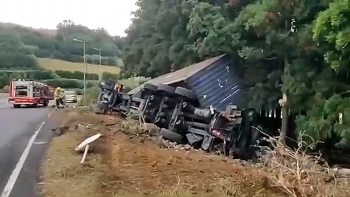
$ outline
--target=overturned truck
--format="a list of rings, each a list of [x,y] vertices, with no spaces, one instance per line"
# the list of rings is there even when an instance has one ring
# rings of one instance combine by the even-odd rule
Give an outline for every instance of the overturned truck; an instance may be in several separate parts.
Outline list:
[[[123,93],[116,88],[110,88],[107,90],[101,86],[101,93],[99,99],[100,105],[109,105],[109,107],[125,115],[132,113],[140,114],[146,123],[153,123],[161,128],[160,134],[166,139],[173,141],[179,144],[187,143],[194,147],[202,149],[209,152],[215,151],[219,151],[227,156],[232,155],[244,159],[252,159],[255,155],[255,145],[262,134],[257,130],[258,124],[258,111],[250,108],[242,109],[240,106],[243,94],[241,87],[241,82],[235,71],[235,65],[232,59],[225,55],[221,55],[153,79],[139,87],[132,90],[127,93]],[[118,87],[115,82],[109,82],[111,87]]]

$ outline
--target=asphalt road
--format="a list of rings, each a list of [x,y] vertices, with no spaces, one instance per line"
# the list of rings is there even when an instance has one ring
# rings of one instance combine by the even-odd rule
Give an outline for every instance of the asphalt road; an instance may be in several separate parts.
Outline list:
[[[8,94],[0,93],[0,109],[5,107],[8,106],[9,106],[8,101]]]
[[[56,123],[49,118],[52,111],[52,107],[42,108],[23,108],[15,109],[7,103],[7,95],[0,94],[0,193],[0,197],[33,197],[38,196],[38,182],[40,182],[40,165],[46,149],[53,134],[52,128],[56,127]]]

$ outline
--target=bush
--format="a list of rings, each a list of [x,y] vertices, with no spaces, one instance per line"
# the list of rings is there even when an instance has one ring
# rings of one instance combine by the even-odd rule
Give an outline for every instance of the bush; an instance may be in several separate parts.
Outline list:
[[[51,71],[47,70],[38,70],[40,71],[30,72],[12,72],[0,73],[0,88],[2,88],[7,85],[8,85],[11,79],[17,79],[22,78],[30,80],[46,80],[55,79],[55,77]]]
[[[100,90],[97,86],[86,89],[86,92],[85,97],[82,102],[83,105],[89,105],[93,103],[97,98],[99,94]]]
[[[1,89],[0,88],[0,93],[8,93],[9,91],[9,87],[10,86],[6,85]]]
[[[119,75],[117,74],[115,74],[107,72],[103,72],[102,75],[102,80],[116,80],[114,81],[118,80]]]
[[[87,73],[86,78],[88,80],[99,80],[99,75],[97,74],[91,73]]]
[[[4,75],[3,75],[1,76],[0,77],[0,88],[3,88],[9,84],[9,80],[10,80],[8,76]]]
[[[74,79],[51,79],[47,80],[43,80],[43,82],[50,86],[56,87],[67,88],[75,88],[82,89],[83,87],[83,83],[78,80]]]
[[[59,76],[63,78],[70,79],[78,79],[83,80],[84,78],[84,73],[80,71],[73,71],[75,72],[60,70],[56,70],[55,73]],[[86,76],[86,80],[98,80],[99,78],[98,74],[87,73]]]
[[[77,95],[83,95],[83,89],[76,89],[74,90]]]
[[[73,71],[75,72],[60,70],[55,71],[56,74],[63,78],[70,79],[83,79],[84,77],[84,73],[79,71]]]
[[[306,151],[313,147],[320,142],[315,142],[309,136],[305,136],[311,139],[312,143],[308,144],[301,141],[295,149],[286,146],[283,142],[280,137],[272,137],[268,136],[264,133],[266,136],[265,140],[271,145],[268,147],[260,147],[266,150],[265,151],[266,155],[261,158],[264,163],[263,169],[266,175],[265,184],[268,188],[280,190],[282,192],[292,197],[326,196],[337,196],[333,185],[325,183],[325,172],[329,171],[329,166],[326,165],[324,160],[321,159],[321,155],[315,156],[308,155]],[[320,166],[321,162],[327,166]]]
[[[40,71],[28,73],[29,77],[30,75],[30,79],[39,80],[54,79],[55,77],[52,72],[53,71],[47,70],[42,70]]]
[[[32,57],[25,54],[21,54],[7,53],[1,52],[0,55],[0,68],[5,69],[21,68],[22,69],[34,69],[38,68],[38,65],[36,60]]]

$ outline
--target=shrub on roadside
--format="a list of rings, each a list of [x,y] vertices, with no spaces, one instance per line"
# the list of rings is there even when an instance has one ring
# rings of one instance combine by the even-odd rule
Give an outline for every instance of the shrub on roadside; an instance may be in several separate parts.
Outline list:
[[[27,75],[28,75],[30,79],[37,80],[41,80],[54,79],[55,77],[55,75],[53,75],[52,71],[48,70],[38,70],[40,71],[32,72],[28,73]]]
[[[74,89],[75,93],[78,95],[83,95],[83,89]]]
[[[7,85],[5,86],[1,89],[0,88],[0,93],[8,93],[9,91],[9,86]]]
[[[307,145],[303,142],[299,142],[297,150],[292,149],[288,147],[281,141],[279,137],[275,138],[269,137],[267,140],[272,146],[267,148],[267,154],[264,159],[265,163],[264,170],[266,174],[266,184],[268,188],[280,190],[292,197],[327,196],[342,196],[335,193],[336,189],[326,184],[324,173],[330,170],[328,166],[324,167],[318,163],[324,163],[320,156],[314,157],[306,153],[305,148]],[[316,142],[306,148],[307,149],[316,144]]]
[[[73,71],[75,72],[60,70],[56,70],[55,73],[56,74],[61,77],[63,78],[70,79],[84,79],[84,72],[78,71]],[[86,80],[98,80],[99,78],[98,74],[91,73],[87,73],[86,76]]]
[[[100,90],[97,86],[96,86],[86,89],[86,91],[85,95],[82,100],[81,105],[90,105],[94,103],[94,101],[96,101],[99,94]]]
[[[103,72],[102,75],[102,80],[118,80],[119,75],[117,74],[107,72]]]

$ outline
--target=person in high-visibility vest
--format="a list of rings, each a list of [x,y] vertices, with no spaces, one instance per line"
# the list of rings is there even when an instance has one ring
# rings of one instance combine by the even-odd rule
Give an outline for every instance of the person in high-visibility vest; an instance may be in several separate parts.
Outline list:
[[[61,99],[60,96],[61,92],[61,88],[59,87],[57,87],[54,92],[54,96],[56,108],[57,111],[58,109],[58,108],[61,102],[60,99]]]

